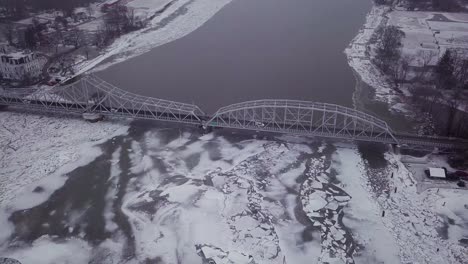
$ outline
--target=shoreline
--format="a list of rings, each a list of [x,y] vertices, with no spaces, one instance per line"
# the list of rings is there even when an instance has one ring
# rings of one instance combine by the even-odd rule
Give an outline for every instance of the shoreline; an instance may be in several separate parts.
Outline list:
[[[416,116],[412,115],[413,111],[412,106],[405,103],[400,94],[395,91],[387,77],[372,63],[371,58],[367,52],[374,41],[373,39],[377,29],[385,25],[388,21],[387,13],[391,11],[391,8],[387,6],[379,6],[372,2],[372,7],[366,15],[364,24],[359,30],[357,34],[351,41],[344,51],[349,65],[355,77],[355,85],[352,99],[354,107],[360,110],[379,117],[383,119],[398,131],[409,132],[419,131],[421,126],[428,126],[427,120],[417,120]]]
[[[393,14],[401,11],[388,6],[378,5],[374,4],[366,16],[366,20],[364,24],[345,50],[344,52],[347,56],[348,64],[352,69],[356,77],[356,85],[353,97],[354,106],[360,108],[365,111],[378,111],[377,116],[386,117],[388,122],[395,123],[391,125],[406,130],[409,128],[409,132],[415,132],[419,134],[443,134],[440,128],[446,125],[433,113],[428,113],[420,103],[412,103],[414,99],[411,88],[416,87],[411,85],[403,84],[402,87],[396,88],[389,76],[383,73],[372,61],[373,57],[370,53],[377,40],[375,36],[378,29],[392,24]],[[408,50],[415,50],[413,41],[414,36],[411,35],[404,38],[408,38],[402,48],[408,56]],[[457,106],[457,115],[460,116],[466,115],[468,108],[466,104],[462,103]],[[449,103],[443,97],[435,102],[440,107],[448,107]],[[381,104],[384,106],[378,106],[379,109],[369,109],[368,104],[373,108],[377,104]],[[435,12],[432,14],[438,14],[441,12]]]
[[[378,6],[374,2],[372,8],[366,16],[366,21],[357,34],[345,50],[349,65],[355,74],[356,80],[356,84],[353,99],[354,106],[365,112],[369,112],[382,118],[394,128],[394,130],[409,133],[427,134],[428,130],[430,135],[435,133],[433,121],[424,112],[407,102],[409,98],[403,94],[398,93],[393,87],[387,76],[381,72],[375,64],[371,61],[372,59],[368,52],[374,41],[373,39],[376,32],[379,28],[386,25],[389,19],[387,15],[392,9],[387,6]],[[380,109],[373,109],[374,107],[379,108],[376,104],[381,104]],[[371,110],[368,106],[373,106]]]
[[[184,37],[196,30],[213,17],[213,16],[233,0],[222,0],[214,2],[209,0],[174,0],[170,6],[163,6],[164,11],[150,21],[147,27],[121,36],[115,40],[112,44],[105,48],[103,52],[95,58],[85,62],[76,66],[76,73],[72,76],[68,77],[65,81],[85,73],[93,73],[104,70],[116,64],[144,54],[157,47]]]
[[[396,99],[397,95],[387,79],[371,61],[371,59],[367,52],[373,37],[377,29],[387,22],[388,18],[384,17],[390,8],[383,6],[377,6],[373,4],[372,8],[366,16],[366,20],[356,36],[350,43],[344,52],[347,56],[348,64],[352,69],[357,77],[363,82],[373,88],[375,94],[374,97],[377,101],[389,104],[389,105]],[[353,98],[354,102],[357,98]]]

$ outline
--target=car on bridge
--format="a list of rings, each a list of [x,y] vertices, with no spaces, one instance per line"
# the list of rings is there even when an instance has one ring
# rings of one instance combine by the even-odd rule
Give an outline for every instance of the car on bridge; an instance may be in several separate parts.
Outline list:
[[[256,120],[255,125],[255,126],[263,128],[264,126],[265,128],[265,124],[261,122],[257,122]]]

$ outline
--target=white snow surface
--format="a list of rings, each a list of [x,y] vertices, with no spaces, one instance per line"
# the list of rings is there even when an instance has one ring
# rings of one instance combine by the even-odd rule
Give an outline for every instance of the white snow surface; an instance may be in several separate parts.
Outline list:
[[[102,154],[101,150],[96,146],[115,136],[126,134],[128,129],[127,122],[107,122],[92,124],[80,119],[59,118],[13,112],[0,112],[1,127],[0,132],[0,197],[0,253],[5,245],[3,242],[13,233],[13,227],[8,218],[12,212],[30,208],[45,202],[53,192],[62,187],[67,179],[66,174],[79,167],[86,165]],[[72,238],[65,241],[60,241],[48,236],[43,236],[32,243],[32,245],[7,251],[0,254],[19,259],[23,264],[34,263],[85,263],[89,261],[92,248],[87,242],[77,238]],[[32,191],[39,187],[43,190],[39,192]]]
[[[35,264],[59,264],[63,263],[72,264],[79,264],[88,263],[90,260],[90,253],[92,249],[91,245],[79,239],[70,239],[64,242],[55,242],[49,237],[44,236],[35,241],[30,247],[16,250],[9,254],[8,257],[16,259],[20,261],[24,264],[34,263]]]
[[[97,145],[114,137],[127,134],[128,126],[124,123],[104,122],[92,124],[79,120],[37,116],[2,112],[5,128],[0,136],[3,143],[6,156],[2,156],[2,194],[0,202],[0,255],[17,258],[24,263],[86,263],[104,256],[107,264],[121,261],[125,243],[113,211],[117,189],[123,177],[130,177],[122,203],[121,210],[128,219],[135,245],[135,263],[159,259],[165,263],[202,263],[203,257],[212,259],[218,263],[344,263],[352,258],[357,263],[463,263],[468,251],[459,242],[467,237],[468,206],[465,200],[466,192],[447,190],[437,192],[432,188],[419,194],[411,174],[399,160],[399,156],[389,153],[385,157],[389,163],[383,173],[396,176],[388,179],[390,189],[397,188],[398,192],[376,197],[367,179],[372,176],[356,147],[350,144],[310,144],[310,139],[290,142],[249,139],[236,139],[215,134],[200,135],[189,131],[177,133],[170,129],[151,128],[137,139],[127,136],[109,155],[110,166],[106,202],[102,214],[106,231],[112,232],[112,237],[97,245],[93,245],[81,234],[63,239],[47,235],[40,237],[28,245],[6,248],[8,238],[16,229],[8,219],[12,212],[33,207],[41,203],[64,184],[67,173],[91,163],[104,152]],[[346,254],[353,244],[359,245],[353,257]],[[32,191],[39,185],[45,190],[38,193]],[[444,227],[446,231],[446,238],[437,231]],[[325,212],[331,213],[331,218],[321,219]],[[123,160],[128,160],[128,167],[122,167]],[[342,223],[338,221],[339,213],[343,215]],[[73,232],[73,226],[68,226],[69,233]],[[54,168],[43,173],[48,166]],[[385,209],[385,217],[380,216]],[[72,210],[69,217],[74,218]]]
[[[374,5],[366,17],[366,22],[357,35],[345,50],[348,59],[348,63],[350,66],[362,80],[365,83],[375,89],[375,98],[380,101],[388,103],[393,103],[396,98],[396,94],[392,87],[392,85],[384,74],[380,71],[376,65],[371,62],[369,51],[371,40],[377,29],[387,23],[387,19],[385,15],[388,11],[388,7]]]
[[[344,224],[352,229],[356,238],[365,248],[361,256],[356,259],[357,263],[373,260],[376,263],[397,263],[400,261],[398,244],[389,231],[384,225],[381,218],[379,205],[374,200],[370,193],[365,189],[366,176],[362,160],[358,152],[350,146],[346,148],[339,148],[337,152],[333,157],[333,165],[338,173],[337,177],[342,184],[344,189],[352,198],[345,209],[344,220]]]
[[[44,181],[47,194],[50,186],[51,191],[62,185],[64,180],[62,176],[79,166],[87,164],[100,155],[101,151],[93,146],[104,142],[110,138],[127,133],[128,126],[126,122],[105,122],[93,124],[80,119],[69,119],[69,117],[51,117],[40,115],[35,115],[13,112],[0,112],[0,202],[0,206],[15,197],[20,189],[34,182]],[[39,194],[35,197],[29,197],[36,204],[47,197],[39,198]],[[23,208],[32,205],[24,201],[25,205],[19,207]],[[47,176],[52,176],[57,179],[51,181]],[[29,186],[33,189],[37,186]]]

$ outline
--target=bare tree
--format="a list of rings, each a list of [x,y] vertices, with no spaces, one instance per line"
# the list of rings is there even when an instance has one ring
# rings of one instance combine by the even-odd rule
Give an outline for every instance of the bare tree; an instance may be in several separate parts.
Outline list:
[[[86,10],[88,14],[88,15],[90,18],[93,14],[93,9],[90,3],[86,8]]]
[[[458,90],[457,90],[448,97],[445,101],[448,108],[447,114],[446,133],[447,136],[455,136],[454,130],[455,128],[455,123],[457,112],[459,111],[458,109],[462,102],[460,95],[460,91]]]
[[[379,42],[377,44],[376,56],[377,64],[383,72],[387,73],[392,67],[394,62],[399,60],[401,56],[401,50],[402,44],[401,42],[405,35],[406,34],[395,26],[388,26],[381,29],[378,33],[380,36]]]
[[[456,80],[454,75],[455,69],[455,65],[456,51],[449,49],[447,49],[444,54],[440,59],[437,65],[435,73],[436,73],[436,83],[438,88],[445,89],[451,89],[455,87]]]
[[[13,45],[14,44],[15,32],[14,28],[12,24],[8,23],[6,26],[4,34],[5,34],[5,37],[8,42],[9,45]]]
[[[50,37],[52,46],[55,48],[55,53],[58,54],[59,50],[59,46],[63,44],[63,40],[64,38],[62,30],[60,28],[56,28],[54,32],[52,33]]]
[[[98,48],[101,48],[105,46],[106,44],[108,33],[107,32],[106,26],[105,25],[99,27],[95,35],[94,41],[94,45]]]
[[[456,51],[453,53],[454,59],[454,77],[456,81],[455,88],[458,89],[468,89],[468,54],[464,51]]]
[[[421,70],[418,77],[423,80],[424,80],[426,76],[429,69],[428,65],[431,65],[434,60],[438,55],[438,52],[433,50],[419,50],[417,54],[417,56],[419,59]]]
[[[401,56],[397,63],[395,63],[391,66],[389,70],[393,81],[396,89],[397,87],[398,89],[399,83],[404,82],[406,81],[411,62],[415,59],[414,58],[410,56],[406,55],[408,56]]]
[[[78,29],[75,29],[71,31],[71,34],[69,34],[69,39],[70,43],[74,46],[75,49],[77,49],[83,45],[85,40],[85,37],[83,31]]]

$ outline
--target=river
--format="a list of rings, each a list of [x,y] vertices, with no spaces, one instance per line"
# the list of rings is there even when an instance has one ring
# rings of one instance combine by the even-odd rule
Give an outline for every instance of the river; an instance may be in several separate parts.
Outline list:
[[[119,135],[97,145],[101,154],[91,162],[78,165],[66,174],[66,182],[51,183],[52,176],[35,184],[18,199],[18,207],[0,207],[0,223],[6,223],[8,237],[0,241],[0,255],[17,258],[24,263],[209,263],[304,263],[318,262],[349,263],[399,263],[397,244],[382,222],[379,213],[374,208],[374,200],[360,182],[367,169],[359,164],[369,164],[373,170],[386,169],[387,161],[379,148],[348,145],[337,146],[317,140],[296,139],[291,142],[280,138],[215,132],[205,135],[196,129],[166,126],[162,127],[153,122],[133,121],[127,134]],[[209,114],[222,106],[241,101],[268,98],[295,99],[333,103],[353,107],[356,80],[343,51],[362,25],[371,4],[371,0],[234,0],[199,29],[183,38],[157,48],[143,55],[113,66],[99,73],[100,77],[118,86],[139,94],[197,104]],[[376,177],[371,186],[388,192],[388,180]],[[45,247],[54,249],[47,254],[39,254]],[[38,197],[44,197],[45,202],[36,202]]]
[[[234,0],[199,29],[185,37],[156,48],[145,54],[115,65],[99,73],[100,77],[118,86],[142,95],[197,104],[208,113],[215,112],[219,107],[242,101],[260,99],[293,99],[332,103],[353,107],[352,97],[356,82],[343,51],[363,24],[365,17],[371,6],[371,0],[344,1],[340,0]]]

